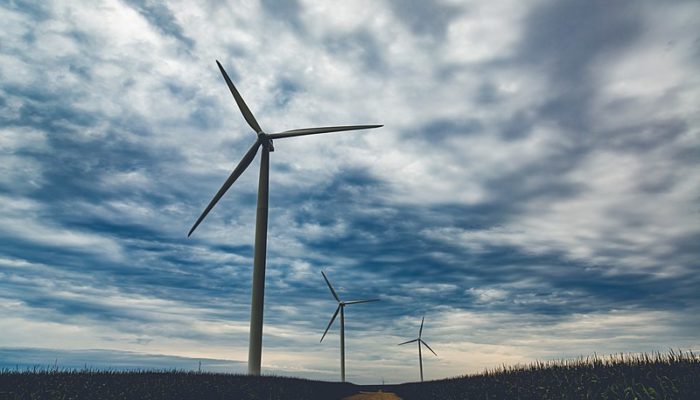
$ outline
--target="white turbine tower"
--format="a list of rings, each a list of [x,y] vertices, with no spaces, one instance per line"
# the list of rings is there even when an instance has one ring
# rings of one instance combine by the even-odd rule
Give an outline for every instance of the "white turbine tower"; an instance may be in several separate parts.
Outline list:
[[[381,125],[336,126],[326,127],[297,129],[276,133],[266,133],[262,129],[220,63],[216,61],[219,68],[245,120],[255,133],[257,138],[253,144],[196,221],[188,233],[189,237],[226,192],[252,162],[258,151],[262,148],[258,189],[254,252],[250,331],[249,340],[248,374],[253,375],[259,375],[261,366],[263,322],[263,312],[267,235],[268,215],[269,153],[274,151],[273,139],[278,139],[332,132],[376,128],[383,126]]]
[[[423,372],[422,353],[421,344],[427,347],[436,357],[437,355],[430,347],[426,342],[422,340],[422,333],[424,322],[424,315],[419,330],[419,334],[418,338],[405,342],[398,344],[403,345],[415,342],[419,343],[418,344],[419,364],[420,370],[420,374],[421,382],[423,382]]]
[[[344,301],[341,300],[332,286],[324,272],[322,270],[321,272],[333,296],[338,303],[338,305],[320,341],[322,342],[338,314],[340,312],[340,342],[341,364],[341,381],[345,383],[345,354],[344,309],[345,305],[379,301],[379,299]]]

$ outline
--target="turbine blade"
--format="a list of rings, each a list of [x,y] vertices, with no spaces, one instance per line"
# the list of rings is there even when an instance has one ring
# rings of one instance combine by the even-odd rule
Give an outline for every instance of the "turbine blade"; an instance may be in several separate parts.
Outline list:
[[[362,300],[346,301],[345,303],[346,305],[353,304],[357,304],[371,302],[375,302],[381,300],[379,299],[370,299],[368,300]]]
[[[399,345],[403,345],[415,342],[419,340],[420,339],[416,339],[412,340],[398,344]]]
[[[336,309],[336,310],[331,319],[320,341],[321,342],[322,342],[327,333],[334,321],[339,312],[340,308],[340,304]]]
[[[322,274],[332,294],[337,301],[340,302],[340,300],[334,289],[323,271],[321,271]]]
[[[254,158],[260,146],[260,142],[258,140],[248,151],[219,190],[189,231],[188,236],[189,237],[225,193],[250,164]]]
[[[308,128],[291,130],[278,133],[275,133],[268,135],[271,139],[293,137],[298,136],[318,134],[323,133],[343,131],[378,128],[384,125],[358,125],[356,126],[338,126],[328,127]]]
[[[222,66],[217,59],[216,62],[237,104],[245,119],[251,128],[257,133],[261,133],[262,130],[256,120],[252,113],[237,90]]]
[[[432,350],[428,344],[421,339],[420,342],[424,345],[436,356],[438,355]]]
[[[424,323],[424,315],[423,317],[420,328],[419,333],[419,338],[421,338],[422,334],[423,327]]]

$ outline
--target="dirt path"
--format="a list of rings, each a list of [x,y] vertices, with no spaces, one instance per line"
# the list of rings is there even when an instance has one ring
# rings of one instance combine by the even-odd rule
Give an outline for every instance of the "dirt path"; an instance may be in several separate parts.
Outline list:
[[[390,392],[385,392],[381,391],[375,392],[361,392],[358,394],[347,397],[341,400],[400,400],[402,399],[395,394]]]

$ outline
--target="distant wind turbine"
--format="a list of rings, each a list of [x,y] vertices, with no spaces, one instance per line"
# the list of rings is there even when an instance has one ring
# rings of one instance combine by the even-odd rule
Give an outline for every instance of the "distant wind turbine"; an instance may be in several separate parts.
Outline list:
[[[257,139],[210,202],[189,231],[188,238],[230,187],[248,167],[255,157],[259,148],[262,147],[258,190],[254,255],[254,265],[252,291],[250,332],[249,341],[248,374],[253,375],[259,375],[261,363],[264,291],[268,216],[269,153],[274,151],[273,140],[291,137],[341,131],[376,128],[384,125],[339,126],[297,129],[269,134],[264,132],[225,71],[217,59],[217,64],[245,120],[257,135]]]
[[[345,354],[344,309],[346,305],[363,303],[379,301],[379,299],[362,300],[346,301],[342,301],[337,294],[323,271],[321,271],[322,275],[328,286],[333,296],[338,303],[338,305],[320,341],[322,342],[338,314],[340,311],[340,342],[341,364],[341,381],[345,383]]]
[[[403,345],[415,342],[418,342],[418,348],[419,360],[420,372],[421,382],[423,382],[423,371],[422,354],[421,345],[426,346],[436,357],[437,355],[430,347],[426,342],[422,340],[422,333],[424,322],[424,315],[419,330],[419,334],[418,338],[405,342],[398,344]]]

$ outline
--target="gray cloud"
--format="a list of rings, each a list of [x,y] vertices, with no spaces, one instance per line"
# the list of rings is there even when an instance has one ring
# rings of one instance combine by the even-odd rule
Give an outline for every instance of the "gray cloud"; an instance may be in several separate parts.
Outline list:
[[[187,49],[191,49],[194,45],[194,40],[184,34],[183,29],[178,23],[175,17],[169,8],[165,4],[151,0],[125,0],[126,4],[132,7],[142,15],[148,22],[165,35],[173,37],[183,44]]]
[[[421,35],[427,35],[438,41],[443,39],[449,26],[450,21],[458,17],[460,9],[454,5],[443,3],[439,1],[390,1],[389,5],[400,21],[405,24],[411,32]]]

